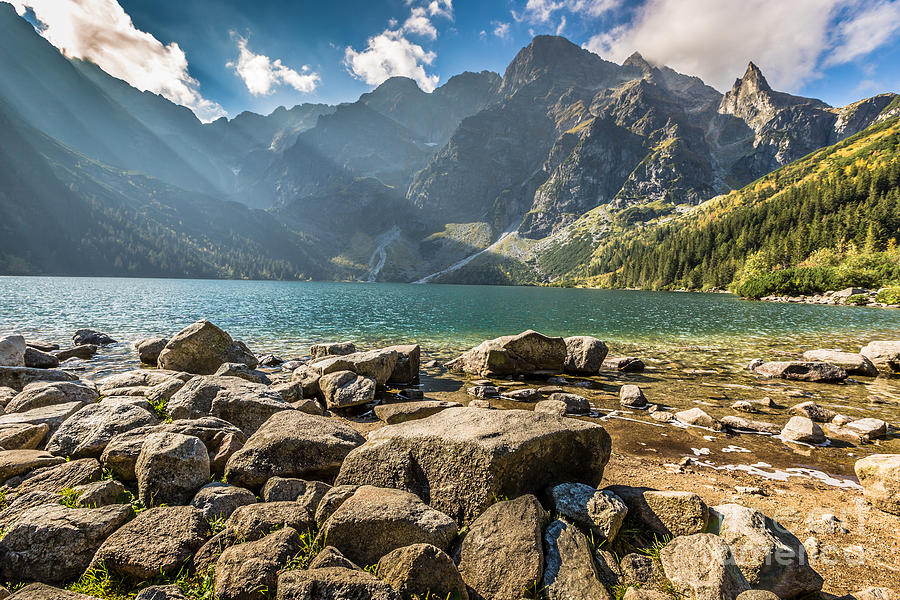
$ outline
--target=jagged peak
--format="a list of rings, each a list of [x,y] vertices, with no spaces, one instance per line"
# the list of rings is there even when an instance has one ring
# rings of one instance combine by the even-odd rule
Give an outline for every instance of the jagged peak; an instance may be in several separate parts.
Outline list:
[[[772,90],[761,70],[754,62],[750,61],[743,77],[735,80],[734,89],[749,86],[753,88],[757,91],[766,91],[771,92]]]
[[[626,59],[622,64],[622,66],[629,67],[634,67],[646,72],[652,70],[653,66],[638,52],[636,51]]]

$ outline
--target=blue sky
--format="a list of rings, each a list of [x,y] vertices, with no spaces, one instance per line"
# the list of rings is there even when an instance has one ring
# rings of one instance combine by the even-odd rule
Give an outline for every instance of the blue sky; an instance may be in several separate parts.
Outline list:
[[[669,64],[724,91],[753,59],[777,89],[820,98],[838,106],[866,96],[900,89],[900,0],[466,0],[409,0],[316,2],[271,0],[7,0],[34,22],[40,22],[43,35],[68,55],[91,59],[112,74],[186,105],[207,120],[222,114],[233,116],[244,110],[267,113],[280,105],[292,106],[301,102],[350,102],[391,74],[411,76],[427,91],[461,71],[490,69],[499,73],[534,34],[559,33],[617,63],[637,49],[652,62]]]

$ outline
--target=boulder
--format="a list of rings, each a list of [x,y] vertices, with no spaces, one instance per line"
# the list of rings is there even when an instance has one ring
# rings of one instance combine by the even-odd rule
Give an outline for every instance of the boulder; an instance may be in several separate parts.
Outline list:
[[[882,438],[887,435],[887,423],[881,419],[873,418],[864,418],[849,422],[844,427],[858,435],[863,441],[869,441]]]
[[[22,514],[0,540],[0,571],[5,580],[39,581],[49,583],[60,583],[79,577],[88,566],[94,553],[109,536],[133,515],[131,505],[117,505],[91,509],[73,509],[57,504],[46,504],[30,509]]]
[[[545,566],[543,577],[543,590],[549,600],[568,600],[574,598],[605,600],[611,600],[611,597],[600,581],[587,538],[573,525],[559,519],[550,524],[544,534]]]
[[[17,367],[4,366],[0,366],[0,387],[8,387],[20,392],[30,383],[41,381],[73,381],[78,380],[76,376],[60,369],[38,369],[21,366]]]
[[[645,364],[640,358],[634,357],[617,357],[615,358],[607,358],[603,363],[602,367],[608,370],[612,370],[624,373],[633,373],[642,372],[645,368]]]
[[[786,600],[819,592],[823,583],[823,578],[810,567],[805,548],[799,540],[782,526],[757,510],[734,504],[717,505],[711,509],[710,532],[718,534],[730,547],[736,563],[751,588],[774,592],[781,600]]]
[[[168,343],[168,338],[147,338],[135,342],[134,347],[138,354],[141,363],[152,366],[157,366],[159,356],[163,349]]]
[[[321,528],[333,512],[337,510],[344,501],[353,496],[360,486],[354,485],[336,485],[326,492],[321,498],[315,511],[315,520],[318,527]]]
[[[242,362],[252,369],[257,367],[258,361],[242,342],[233,340],[229,334],[206,319],[202,319],[182,330],[170,339],[158,356],[158,363],[161,368],[203,375],[213,374],[224,363]]]
[[[98,382],[98,389],[103,396],[124,395],[120,390],[126,390],[136,388],[142,389],[151,387],[166,381],[172,377],[178,377],[186,380],[190,378],[190,374],[158,369],[137,369],[105,377]]]
[[[266,502],[250,504],[238,507],[225,522],[225,529],[233,535],[236,540],[255,540],[263,537],[280,526],[288,526],[304,534],[315,530],[314,518],[305,507],[299,503],[290,501]]]
[[[561,392],[550,394],[548,401],[560,401],[566,404],[566,414],[583,415],[591,413],[591,405],[587,399],[576,394]]]
[[[29,384],[10,401],[6,408],[6,413],[19,413],[51,406],[76,402],[90,404],[98,401],[98,392],[95,387],[79,381],[71,381],[67,382],[37,382]]]
[[[662,491],[639,487],[621,486],[607,486],[606,491],[612,492],[623,501],[628,510],[625,521],[636,527],[653,533],[661,537],[689,535],[705,531],[709,518],[709,511],[707,506],[696,493],[684,491]]]
[[[38,408],[23,412],[0,415],[0,430],[23,425],[34,426],[46,426],[51,436],[63,422],[85,405],[81,402],[68,403]]]
[[[861,354],[825,349],[813,350],[804,352],[803,357],[805,361],[823,362],[835,365],[844,369],[848,374],[874,377],[878,375],[878,370],[870,360]]]
[[[491,506],[471,524],[462,542],[459,553],[459,570],[467,586],[472,589],[476,597],[497,600],[518,600],[541,580],[544,570],[544,556],[542,542],[542,531],[546,513],[534,495],[524,495],[512,500],[499,502]]]
[[[806,417],[795,416],[790,419],[782,430],[780,435],[783,441],[788,442],[798,442],[808,444],[820,444],[825,442],[826,438],[822,429],[817,423]]]
[[[889,373],[900,372],[900,341],[873,341],[862,348],[860,354],[874,364],[879,371]]]
[[[225,472],[228,481],[254,490],[260,489],[268,479],[275,476],[311,479],[328,479],[336,474],[348,453],[366,440],[351,427],[336,420],[307,414],[294,410],[276,413],[246,441],[243,447],[232,455],[227,464]]]
[[[483,342],[446,365],[451,371],[466,373],[483,377],[507,376],[547,371],[556,373],[564,371],[567,354],[566,342],[561,337],[548,337],[531,330],[513,336],[504,336]]]
[[[188,504],[198,489],[208,482],[210,477],[209,458],[206,448],[199,438],[175,433],[154,433],[147,436],[143,443],[135,467],[139,497],[146,506],[151,506],[163,504],[177,505]]]
[[[772,423],[748,419],[737,416],[730,415],[724,417],[720,420],[721,424],[727,428],[734,430],[738,430],[765,433],[772,435],[776,435],[780,434],[782,427],[776,424]]]
[[[376,383],[375,379],[358,375],[351,371],[335,371],[322,376],[319,381],[320,390],[325,400],[328,409],[340,409],[370,403],[375,399]]]
[[[34,491],[17,495],[11,499],[7,496],[5,499],[5,507],[0,513],[0,529],[4,530],[8,529],[25,513],[33,508],[44,505],[59,505],[60,495],[57,493],[42,491]]]
[[[403,598],[420,597],[452,598],[459,600],[468,600],[466,587],[452,559],[440,549],[430,544],[414,544],[396,549],[383,556],[378,562],[376,570],[377,576],[399,592]]]
[[[32,449],[36,449],[41,446],[50,429],[47,424],[33,424],[23,423],[4,426],[0,426],[0,447],[9,450]]]
[[[46,451],[38,450],[6,450],[0,452],[0,483],[1,483],[12,477],[18,476],[39,468],[59,464],[66,461],[64,458],[54,456]]]
[[[568,408],[565,402],[558,400],[543,400],[536,403],[534,407],[534,412],[548,414],[560,417],[564,416],[566,413]]]
[[[607,490],[602,491],[581,483],[562,483],[551,488],[549,494],[554,509],[559,516],[592,533],[597,544],[604,540],[613,541],[625,518],[628,509],[624,502],[612,492]]]
[[[236,426],[247,435],[251,435],[270,417],[276,413],[287,410],[292,411],[292,407],[275,392],[271,391],[264,385],[247,381],[236,377],[200,376],[192,379],[170,398],[167,409],[173,419],[194,419],[211,416],[224,420]]]
[[[751,588],[736,564],[730,548],[722,538],[713,534],[700,533],[692,535],[676,537],[660,551],[660,560],[664,573],[677,593],[696,600],[735,600],[739,594]]]
[[[206,520],[228,519],[237,508],[258,502],[255,495],[247,489],[220,482],[212,482],[200,488],[189,504],[200,511]]]
[[[67,349],[59,350],[53,353],[60,362],[62,362],[74,358],[82,360],[90,360],[99,351],[99,347],[97,345],[89,344],[84,344]]]
[[[397,351],[398,359],[387,382],[394,385],[410,384],[419,381],[420,359],[421,350],[419,345],[414,344],[412,345],[397,345],[383,349],[389,351]]]
[[[398,351],[390,349],[382,349],[336,356],[330,356],[313,362],[309,367],[312,371],[320,377],[331,373],[342,371],[350,371],[358,375],[375,379],[377,386],[384,386],[388,382],[399,359]]]
[[[302,479],[273,477],[267,481],[262,491],[262,497],[264,502],[286,501],[297,502],[304,506],[313,516],[321,500],[332,488],[329,484],[319,481],[307,481]]]
[[[319,534],[320,539],[325,540],[339,550],[351,561],[364,565],[376,564],[380,558],[394,549],[418,543],[427,543],[442,549],[447,549],[458,533],[456,523],[448,516],[426,505],[414,494],[395,489],[361,486],[354,494],[340,505],[327,520]]]
[[[333,567],[339,567],[354,570],[363,571],[363,569],[342,555],[339,550],[331,546],[325,546],[315,557],[310,563],[308,569],[315,569]]]
[[[320,391],[319,382],[321,375],[317,370],[307,365],[301,365],[292,372],[291,381],[300,384],[303,397],[310,398],[318,395]]]
[[[395,487],[413,492],[433,507],[463,522],[469,522],[480,514],[499,496],[514,497],[528,493],[539,493],[549,484],[567,481],[595,484],[599,482],[610,453],[610,437],[600,425],[524,410],[496,411],[464,407],[447,409],[428,418],[384,427],[369,434],[368,441],[351,452],[343,462],[336,483]]]
[[[566,355],[564,367],[565,372],[580,375],[595,375],[599,372],[608,353],[608,349],[605,343],[597,338],[586,336],[572,336],[564,339],[566,347]]]
[[[517,402],[528,402],[541,400],[542,396],[535,388],[525,388],[523,389],[509,390],[501,393],[501,397],[505,399]]]
[[[236,363],[230,362],[224,363],[215,371],[214,375],[218,377],[237,377],[253,383],[263,384],[269,386],[271,381],[266,373],[250,367],[243,363]]]
[[[401,596],[389,585],[366,572],[337,567],[329,567],[316,569],[285,571],[278,576],[278,600],[401,600]]]
[[[298,382],[287,381],[270,385],[270,389],[280,395],[285,402],[287,402],[296,408],[295,403],[301,402],[303,399],[303,394],[302,385]]]
[[[710,429],[718,431],[722,429],[722,424],[700,408],[695,407],[690,409],[679,411],[674,414],[677,420],[685,424]]]
[[[267,590],[273,594],[276,589],[279,569],[300,550],[300,538],[297,531],[290,527],[284,527],[258,540],[239,544],[227,548],[215,563],[215,597],[221,600],[254,600],[266,598],[260,590]]]
[[[174,584],[168,585],[153,586],[145,588],[135,596],[135,600],[188,600],[187,596],[185,596],[179,586]]]
[[[467,389],[468,394],[476,398],[482,399],[496,397],[500,394],[499,388],[493,385],[476,385]]]
[[[25,367],[26,342],[24,337],[20,335],[9,335],[0,337],[0,366],[9,367]]]
[[[9,596],[9,600],[96,600],[96,598],[82,594],[68,591],[50,586],[40,583],[34,583],[28,585]]]
[[[645,395],[639,386],[631,384],[627,384],[620,387],[619,394],[620,404],[625,407],[632,408],[643,408],[648,405]]]
[[[94,508],[116,504],[125,491],[125,487],[120,482],[110,479],[74,486],[72,489],[77,496],[76,505],[80,508]]]
[[[73,344],[76,346],[87,344],[102,346],[109,345],[117,343],[117,341],[104,333],[89,329],[78,329],[73,336]]]
[[[135,519],[122,526],[105,540],[94,555],[91,566],[96,567],[102,563],[113,576],[147,579],[179,571],[202,545],[208,536],[208,527],[199,510],[189,506],[154,507],[139,513]]]
[[[621,576],[621,585],[628,587],[635,587],[653,589],[665,589],[665,576],[661,568],[653,558],[644,554],[630,553],[622,557],[619,565]]]
[[[837,416],[836,412],[821,406],[811,400],[791,407],[790,412],[797,415],[808,418],[819,423],[826,423],[831,421]]]
[[[791,380],[815,382],[839,382],[847,378],[847,372],[841,367],[824,362],[806,361],[776,361],[774,362],[767,362],[757,366],[754,370],[755,373],[768,378],[778,378]]]
[[[144,395],[148,402],[155,404],[159,404],[163,403],[167,404],[173,395],[182,389],[186,382],[179,377],[173,376],[148,388],[144,393]]]
[[[292,407],[296,410],[308,414],[316,416],[325,416],[327,412],[321,402],[313,398],[305,398],[292,403]]]
[[[5,408],[9,403],[18,393],[17,391],[12,388],[8,387],[0,387],[0,414],[3,414]]]
[[[77,486],[99,480],[102,474],[99,463],[94,459],[89,458],[63,462],[59,464],[43,467],[30,471],[24,475],[8,479],[4,485],[16,496],[30,492],[47,492],[59,494],[64,488],[73,488]]]
[[[43,352],[51,352],[57,350],[60,348],[59,344],[54,343],[31,340],[26,340],[26,346],[34,348]]]
[[[874,506],[883,511],[900,516],[900,454],[875,454],[856,461],[854,468],[861,485],[863,486],[865,498]]]
[[[331,356],[337,356],[357,353],[357,349],[353,342],[335,342],[333,343],[327,343],[315,344],[310,347],[310,351],[311,359],[314,360]]]
[[[423,400],[414,402],[405,402],[390,404],[380,404],[374,407],[374,413],[379,419],[387,424],[395,424],[428,417],[448,408],[462,407],[462,405],[456,402],[431,400]]]
[[[49,440],[46,447],[47,451],[58,456],[69,456],[75,458],[100,458],[108,443],[117,435],[139,427],[158,424],[158,420],[154,413],[133,404],[125,403],[104,403],[90,404],[80,409],[64,421]]]
[[[58,368],[60,360],[52,354],[44,352],[30,346],[25,349],[24,358],[25,366],[32,368],[47,369]]]

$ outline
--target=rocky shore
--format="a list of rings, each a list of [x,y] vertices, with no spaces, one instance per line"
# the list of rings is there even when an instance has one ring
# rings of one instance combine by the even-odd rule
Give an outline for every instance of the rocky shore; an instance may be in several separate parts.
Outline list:
[[[362,350],[349,341],[314,345],[305,357],[256,356],[248,345],[204,319],[167,338],[142,340],[133,346],[144,368],[97,379],[80,378],[67,366],[93,358],[115,340],[99,331],[79,330],[68,349],[12,335],[0,338],[0,583],[0,598],[74,600],[95,598],[184,599],[456,599],[517,600],[522,598],[663,600],[667,598],[745,600],[852,597],[858,600],[888,600],[898,595],[888,555],[900,551],[900,455],[871,452],[897,435],[890,422],[870,416],[846,415],[809,399],[792,405],[737,399],[723,416],[706,406],[673,407],[657,400],[651,386],[655,367],[639,356],[610,357],[606,343],[593,337],[548,337],[532,331],[488,340],[444,365],[429,360],[416,344]],[[856,456],[856,480],[837,480],[830,488],[787,480],[750,486],[749,473],[717,470],[700,447],[682,461],[663,455],[727,435],[733,449],[747,435],[802,453],[839,447]],[[900,342],[871,342],[858,353],[816,348],[798,360],[754,361],[746,372],[757,381],[837,386],[861,379],[877,381],[900,370]],[[800,512],[827,501],[868,510],[867,531],[855,531],[847,514],[819,514],[798,525],[776,511],[789,505]],[[879,543],[861,550],[885,566],[848,561],[845,543],[838,561],[830,560],[828,540],[841,537]],[[640,453],[654,440],[656,457]]]
[[[876,290],[852,287],[837,291],[827,291],[822,294],[793,296],[781,295],[771,295],[760,298],[761,301],[786,303],[799,303],[808,304],[831,305],[863,306],[881,308],[900,308],[900,304],[879,301],[880,293],[884,290]]]

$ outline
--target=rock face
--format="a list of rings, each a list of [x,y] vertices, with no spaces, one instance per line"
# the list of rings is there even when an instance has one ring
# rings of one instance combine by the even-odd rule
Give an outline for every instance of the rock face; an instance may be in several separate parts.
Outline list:
[[[556,520],[550,524],[544,534],[545,566],[543,577],[543,586],[549,600],[567,600],[571,598],[588,598],[600,600],[611,598],[600,581],[589,544],[583,533],[574,526],[562,520]]]
[[[24,337],[19,335],[8,336],[0,337],[0,366],[11,367],[26,367],[25,362],[26,342]]]
[[[97,402],[98,398],[98,392],[93,386],[80,382],[74,381],[70,382],[36,382],[26,385],[23,390],[12,399],[6,408],[6,413],[13,413],[24,412],[39,408],[61,404],[80,402],[87,404]]]
[[[752,588],[769,591],[786,600],[820,591],[823,583],[823,578],[810,567],[805,549],[801,542],[783,527],[757,510],[734,504],[714,506],[711,510],[710,532],[718,534],[730,547],[737,565]]]
[[[875,377],[878,373],[878,368],[867,358],[861,354],[824,349],[820,350],[812,350],[804,352],[803,357],[805,361],[823,362],[835,365],[844,369],[849,374]]]
[[[376,388],[376,383],[375,379],[358,375],[351,371],[338,371],[321,376],[319,382],[320,390],[325,399],[326,405],[329,409],[339,409],[368,403],[374,400]]]
[[[376,416],[387,424],[395,424],[428,417],[448,408],[454,408],[463,406],[457,402],[430,400],[423,400],[414,402],[403,402],[391,404],[380,404],[374,407],[374,411]]]
[[[440,549],[429,544],[414,544],[391,551],[379,560],[376,571],[379,578],[391,585],[404,599],[412,596],[423,597],[430,595],[440,598],[454,598],[460,600],[468,600],[466,587],[452,559]]]
[[[171,573],[180,569],[200,547],[209,535],[207,525],[199,510],[185,506],[151,508],[142,512],[134,519],[113,533],[98,549],[92,561],[92,567],[103,562],[112,574],[143,579],[150,579],[162,573]]]
[[[755,367],[754,372],[768,378],[779,378],[792,380],[816,382],[835,382],[842,381],[847,378],[847,372],[841,367],[824,362],[804,361],[778,361],[764,363]]]
[[[666,577],[680,594],[698,600],[735,600],[740,593],[750,589],[746,579],[736,565],[731,550],[726,542],[716,535],[700,533],[693,535],[676,537],[660,551],[660,560]]]
[[[261,597],[260,590],[265,589],[275,591],[279,569],[299,550],[300,542],[298,532],[290,527],[284,527],[256,541],[234,545],[224,551],[216,562],[215,579],[215,596],[221,600],[254,600]]]
[[[809,444],[820,444],[825,442],[826,438],[824,433],[821,427],[810,419],[806,417],[794,416],[788,422],[782,430],[780,435],[783,441],[792,442],[797,442]]]
[[[584,529],[593,533],[598,544],[604,540],[612,541],[618,532],[626,516],[628,509],[624,502],[611,491],[601,491],[584,484],[563,483],[551,488],[549,495],[553,502],[554,510],[562,517]]]
[[[78,577],[87,567],[94,553],[104,540],[127,521],[132,514],[130,505],[116,505],[93,509],[73,509],[57,504],[46,504],[24,511],[0,541],[0,570],[5,580],[37,580],[49,583],[59,583]]]
[[[47,443],[47,451],[60,456],[70,456],[74,458],[100,457],[103,451],[112,438],[119,434],[143,426],[155,425],[159,422],[155,415],[142,407],[128,403],[109,404],[105,402],[97,404],[91,404],[82,408],[63,422]]]
[[[252,489],[259,489],[271,477],[294,477],[312,479],[320,478],[327,479],[335,474],[349,452],[364,442],[364,438],[352,428],[329,418],[305,414],[299,411],[284,411],[274,415],[247,440],[246,444],[229,459],[225,472],[228,481]]]
[[[379,580],[365,571],[359,571],[338,567],[288,571],[281,574],[278,578],[278,600],[401,600],[401,596],[388,584]]]
[[[134,344],[134,348],[138,353],[141,363],[153,366],[157,366],[159,355],[168,343],[168,338],[148,338],[139,341]]]
[[[514,336],[505,336],[486,341],[447,364],[449,370],[485,377],[490,377],[525,374],[540,371],[563,372],[567,356],[567,346],[563,338],[546,336],[530,330]]]
[[[229,334],[207,320],[203,319],[187,327],[172,337],[159,354],[158,363],[161,368],[203,375],[213,374],[223,363],[236,362],[245,364],[251,368],[256,368],[258,361],[242,342],[233,340]]]
[[[203,376],[192,379],[170,398],[167,409],[173,419],[195,419],[208,416],[217,417],[235,425],[248,435],[252,435],[272,414],[293,408],[279,396],[264,385],[247,381],[236,377]]]
[[[860,354],[870,361],[881,371],[888,373],[900,372],[900,341],[873,341],[862,348]]]
[[[396,350],[388,349],[383,349],[336,356],[332,356],[313,362],[310,366],[313,372],[320,376],[341,371],[350,371],[358,375],[375,379],[377,386],[384,386],[390,378],[399,359],[399,355]]]
[[[350,453],[344,461],[337,479],[338,484],[365,484],[404,489],[415,493],[427,503],[462,522],[471,521],[487,508],[495,497],[517,497],[523,494],[541,492],[549,484],[567,481],[595,484],[599,482],[610,453],[610,437],[600,425],[530,411],[512,410],[495,411],[471,408],[453,408],[424,419],[388,426],[371,433],[367,442]]]
[[[175,505],[187,504],[193,497],[197,490],[210,480],[209,457],[205,446],[199,438],[175,433],[155,433],[147,436],[142,446],[135,468],[140,499],[147,506],[164,504]]]
[[[580,375],[594,375],[599,372],[608,353],[608,349],[605,343],[596,338],[587,336],[576,336],[563,339],[566,346],[565,372]]]
[[[354,563],[365,565],[376,564],[381,557],[395,549],[417,543],[427,543],[442,549],[447,549],[457,534],[456,522],[448,516],[426,505],[415,495],[400,490],[367,486],[361,486],[352,496],[342,503],[338,509],[327,519],[319,535]]]
[[[855,471],[863,487],[866,499],[874,506],[886,512],[900,516],[900,455],[884,454],[871,455],[856,462]]]
[[[541,579],[544,569],[544,556],[542,542],[542,531],[545,518],[545,511],[534,495],[524,495],[512,500],[498,502],[490,507],[472,523],[460,547],[459,570],[467,586],[475,592],[476,597],[500,600],[518,600]]]

